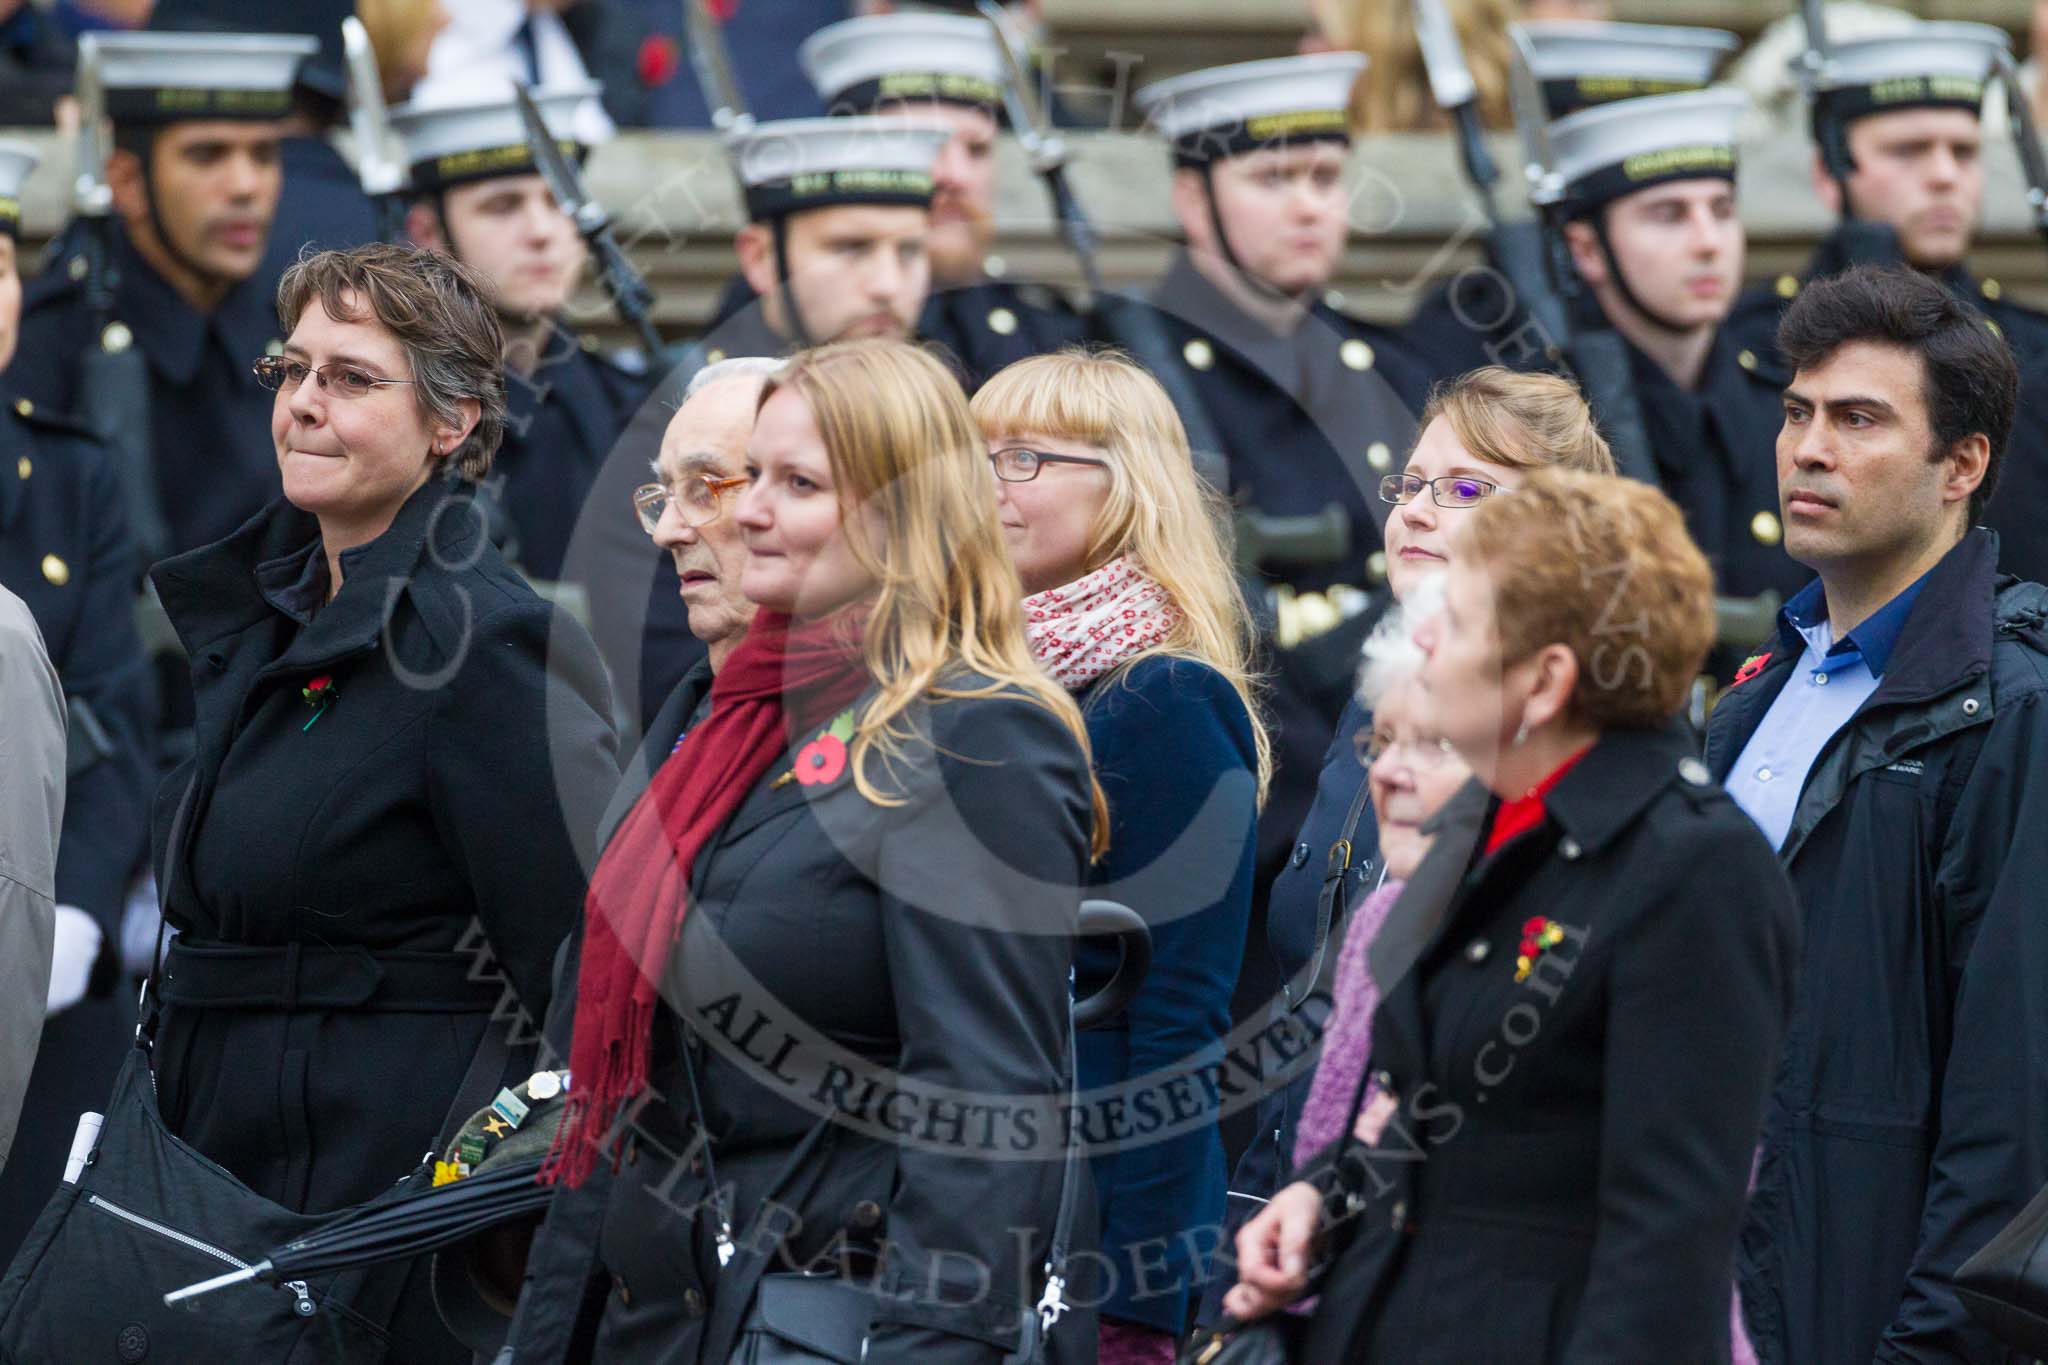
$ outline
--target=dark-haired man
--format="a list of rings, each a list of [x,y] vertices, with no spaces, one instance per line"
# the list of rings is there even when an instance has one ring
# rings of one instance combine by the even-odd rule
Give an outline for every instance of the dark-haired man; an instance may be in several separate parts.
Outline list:
[[[1769,1111],[1737,1269],[1751,1337],[1765,1362],[1953,1362],[2004,1359],[2004,1352],[1956,1299],[1951,1277],[2048,1181],[2039,1117],[2048,1110],[2048,1064],[2036,1042],[2048,1034],[2048,921],[2039,908],[2048,873],[2048,589],[1997,575],[1997,536],[1975,526],[1993,489],[2012,423],[2017,372],[2008,347],[1933,278],[1902,268],[1860,268],[1806,288],[1785,315],[1778,342],[1793,369],[1776,454],[1788,552],[1820,577],[1784,607],[1778,632],[1745,666],[1708,726],[1708,765],[1778,847],[1802,902],[1806,943],[1797,1008]]]

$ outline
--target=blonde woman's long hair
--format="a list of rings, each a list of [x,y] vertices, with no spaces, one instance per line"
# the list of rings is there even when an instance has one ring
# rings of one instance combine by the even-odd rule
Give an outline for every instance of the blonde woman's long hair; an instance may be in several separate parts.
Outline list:
[[[1312,0],[1311,8],[1323,35],[1334,47],[1365,52],[1371,63],[1352,91],[1348,122],[1354,135],[1440,130],[1451,123],[1431,98],[1412,6],[1405,0]],[[1483,125],[1492,130],[1513,129],[1508,76],[1511,49],[1506,26],[1520,15],[1516,0],[1449,0],[1447,4],[1477,89],[1477,102]]]
[[[1094,525],[1087,561],[1091,569],[1119,556],[1127,556],[1162,585],[1183,616],[1164,642],[1136,655],[1119,669],[1155,654],[1189,659],[1211,667],[1228,679],[1247,709],[1256,742],[1259,792],[1262,802],[1272,771],[1271,749],[1253,670],[1255,627],[1231,561],[1228,504],[1196,474],[1185,429],[1163,388],[1154,377],[1120,351],[1072,347],[1015,362],[987,380],[970,407],[985,439],[1030,435],[1077,442],[1103,450],[1111,476],[1109,493]]]
[[[849,755],[858,791],[880,805],[901,803],[874,782],[867,760],[879,754],[885,766],[900,760],[915,737],[906,716],[916,702],[1020,693],[1057,715],[1088,754],[1086,727],[1072,698],[1040,670],[1024,637],[1021,588],[1000,532],[986,455],[958,382],[940,361],[917,346],[894,340],[865,339],[830,344],[799,353],[765,385],[760,402],[785,388],[802,396],[822,437],[849,532],[866,521],[873,535],[847,534],[849,550],[876,582],[863,642],[864,660],[879,689],[858,719]],[[1090,851],[1098,857],[1107,847],[1106,804],[1091,777],[1094,824]],[[988,677],[986,684],[963,685],[960,675],[971,671]]]

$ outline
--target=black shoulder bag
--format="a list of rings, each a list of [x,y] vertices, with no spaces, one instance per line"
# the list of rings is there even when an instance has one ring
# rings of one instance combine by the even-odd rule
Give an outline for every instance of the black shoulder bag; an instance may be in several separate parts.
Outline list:
[[[0,1361],[22,1365],[257,1360],[285,1365],[377,1365],[389,1356],[386,1326],[404,1283],[405,1274],[374,1268],[208,1296],[188,1308],[165,1307],[165,1293],[249,1264],[264,1253],[339,1216],[337,1212],[301,1214],[268,1200],[172,1133],[160,1117],[150,1047],[161,1012],[162,931],[156,961],[146,984],[136,1042],[119,1072],[97,1133],[82,1119],[70,1173],[48,1202],[0,1283]],[[501,1030],[488,1027],[444,1125],[443,1138],[496,1092],[510,1052]],[[173,849],[188,815],[194,789],[188,785],[172,823]],[[400,1196],[422,1175],[416,1169],[371,1203]]]

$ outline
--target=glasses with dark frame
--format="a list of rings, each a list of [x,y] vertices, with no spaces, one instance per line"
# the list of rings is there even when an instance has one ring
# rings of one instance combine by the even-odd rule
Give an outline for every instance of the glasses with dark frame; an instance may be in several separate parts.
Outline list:
[[[1452,475],[1427,480],[1410,474],[1388,474],[1379,483],[1379,496],[1383,502],[1395,505],[1405,504],[1420,496],[1427,488],[1435,505],[1445,508],[1469,508],[1487,497],[1506,491],[1496,484],[1470,476]]]
[[[1022,447],[1012,447],[990,452],[989,459],[997,479],[1015,484],[1035,480],[1047,464],[1069,464],[1107,468],[1107,460],[1044,452]]]
[[[637,488],[633,494],[633,503],[640,525],[653,536],[672,501],[683,526],[699,529],[718,519],[722,512],[725,495],[749,484],[750,480],[745,476],[725,477],[702,474],[684,477],[674,488],[662,483],[651,483]]]
[[[321,391],[347,398],[362,397],[382,386],[411,385],[414,381],[378,376],[354,364],[338,361],[315,367],[297,360],[279,356],[267,356],[252,363],[252,372],[263,387],[270,390],[296,391],[309,375],[316,377]]]

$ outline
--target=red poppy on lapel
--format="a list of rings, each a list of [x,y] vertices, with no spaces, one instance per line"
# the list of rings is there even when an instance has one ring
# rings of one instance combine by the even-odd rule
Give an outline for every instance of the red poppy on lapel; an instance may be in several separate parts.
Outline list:
[[[1762,672],[1772,657],[1772,653],[1764,652],[1747,658],[1737,672],[1730,687],[1741,685]]]

